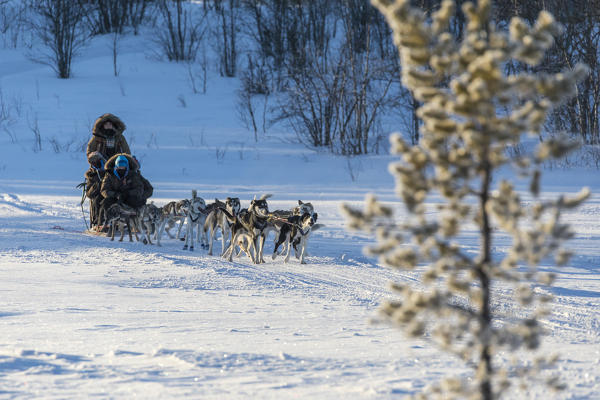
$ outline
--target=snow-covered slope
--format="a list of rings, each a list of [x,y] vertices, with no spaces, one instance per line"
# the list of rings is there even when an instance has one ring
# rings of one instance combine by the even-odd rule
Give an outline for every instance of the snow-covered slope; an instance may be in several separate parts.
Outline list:
[[[0,89],[16,121],[9,127],[14,138],[0,131],[0,398],[170,398],[181,397],[215,399],[282,398],[339,399],[392,398],[413,393],[444,376],[468,372],[461,362],[438,352],[427,343],[409,340],[393,327],[370,323],[380,302],[392,295],[386,287],[390,281],[416,282],[416,274],[389,270],[361,254],[369,238],[345,230],[339,206],[342,201],[358,205],[368,191],[394,203],[393,182],[386,169],[390,156],[371,156],[349,160],[320,153],[289,143],[290,135],[275,127],[257,143],[238,120],[236,108],[237,80],[219,78],[213,72],[206,95],[194,94],[186,80],[188,67],[149,59],[142,39],[128,38],[122,46],[120,77],[113,77],[107,37],[96,39],[74,66],[74,79],[58,81],[49,68],[28,62],[19,51],[0,50]],[[183,252],[181,242],[165,239],[163,248],[82,235],[85,228],[76,188],[87,165],[81,147],[87,142],[94,119],[105,111],[115,113],[127,123],[126,137],[155,188],[154,201],[158,204],[190,196],[192,188],[207,200],[236,194],[246,207],[253,196],[271,192],[270,209],[288,209],[299,199],[313,202],[324,227],[310,239],[308,265],[267,258],[267,264],[254,265],[244,258],[229,262],[200,250]],[[577,254],[569,268],[542,267],[560,273],[554,288],[546,289],[556,296],[555,313],[545,323],[549,334],[543,345],[547,352],[558,351],[562,357],[556,368],[569,387],[563,394],[549,394],[536,387],[527,398],[600,398],[600,201],[596,194],[582,208],[567,217],[579,233],[571,245]],[[600,190],[597,170],[546,171],[544,190],[549,195],[590,186],[595,194]],[[499,286],[497,307],[516,314],[509,291]],[[36,123],[43,139],[41,152],[33,152],[33,130]],[[476,249],[477,243],[465,240],[464,247]],[[501,252],[506,243],[498,242],[495,251]],[[266,255],[273,250],[269,239]]]

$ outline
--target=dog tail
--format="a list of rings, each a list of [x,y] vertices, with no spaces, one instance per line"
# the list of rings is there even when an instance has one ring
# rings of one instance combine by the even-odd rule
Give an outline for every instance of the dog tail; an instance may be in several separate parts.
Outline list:
[[[273,196],[272,194],[263,194],[260,198],[260,200],[265,200]]]
[[[216,207],[223,212],[228,219],[230,221],[234,221],[236,217],[234,215],[230,214],[226,208],[218,206],[220,207]]]
[[[326,226],[323,224],[316,224],[311,227],[311,231],[315,231],[319,229],[321,229]]]
[[[192,190],[192,199],[195,199],[197,196],[197,190],[193,189],[195,190]]]

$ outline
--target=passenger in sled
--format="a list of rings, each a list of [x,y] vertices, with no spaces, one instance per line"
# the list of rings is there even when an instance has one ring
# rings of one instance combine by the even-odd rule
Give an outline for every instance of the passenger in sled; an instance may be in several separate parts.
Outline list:
[[[133,157],[127,154],[123,153],[121,154],[116,154],[107,161],[105,167],[106,171],[101,186],[101,194],[103,198],[101,202],[101,214],[105,214],[109,207],[116,203],[129,207],[134,211],[145,205],[148,198],[152,195],[153,189],[149,181],[141,175],[138,161]],[[101,230],[106,230],[107,226],[103,226]]]

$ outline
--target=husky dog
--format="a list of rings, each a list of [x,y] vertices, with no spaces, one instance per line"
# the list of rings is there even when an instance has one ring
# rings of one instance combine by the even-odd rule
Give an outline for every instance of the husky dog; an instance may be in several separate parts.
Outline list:
[[[307,240],[315,225],[318,215],[317,213],[304,213],[302,216],[295,215],[288,218],[282,226],[273,252],[272,259],[276,259],[278,247],[285,242],[287,246],[285,261],[287,263],[290,257],[292,244],[296,253],[296,257],[300,259],[301,264],[305,264],[305,253]],[[300,246],[300,254],[298,257],[298,250],[296,244],[296,240]]]
[[[202,227],[203,227],[207,216],[206,209],[206,204],[203,198],[197,196],[197,191],[192,189],[192,198],[190,201],[190,206],[186,218],[187,230],[185,236],[185,243],[183,249],[188,250],[188,242],[189,244],[189,250],[194,251],[194,227],[197,227],[197,240],[201,245],[202,249],[208,246],[208,241]]]
[[[130,243],[132,240],[132,226],[135,227],[136,223],[136,212],[133,208],[121,203],[115,203],[106,210],[106,223],[110,228],[110,233],[111,241],[114,241],[115,232],[116,228],[120,230],[121,234],[119,241],[123,241],[126,227],[127,229]],[[140,241],[136,231],[135,234],[136,240]]]
[[[269,211],[266,199],[272,196],[268,194],[262,196],[257,200],[252,200],[249,209],[240,211],[232,226],[232,238],[229,247],[222,256],[231,261],[236,244],[239,240],[239,236],[245,233],[250,235],[252,240],[253,245],[255,252],[254,257],[251,256],[252,261],[257,264],[264,261],[262,254],[263,248],[259,239],[264,230],[267,225]],[[229,217],[233,217],[231,214]]]
[[[231,239],[231,227],[235,221],[235,218],[240,211],[240,200],[236,197],[227,197],[224,203],[215,198],[215,204],[219,205],[209,212],[204,225],[204,230],[205,234],[210,228],[210,237],[209,242],[208,255],[212,255],[213,247],[217,229],[221,229],[221,236],[222,248],[221,255],[223,255],[226,249],[227,238]],[[228,214],[222,211],[225,209]]]
[[[275,236],[274,243],[276,244],[278,239],[281,228],[289,217],[296,215],[296,216],[300,216],[306,214],[314,214],[314,209],[313,205],[309,202],[305,203],[298,199],[298,206],[293,207],[291,210],[276,210],[270,213],[270,217],[268,220],[268,225],[264,230],[261,239],[264,243],[268,237],[271,232],[275,232]]]
[[[175,238],[170,232],[171,227],[172,229],[179,221],[179,226],[177,234],[178,238],[190,207],[190,200],[186,199],[177,202],[173,201],[168,203],[162,207],[162,213],[157,231],[156,232],[156,245],[161,246],[160,242],[162,235],[165,230],[170,238]]]
[[[308,213],[312,215],[314,213],[314,209],[313,204],[309,202],[305,203],[300,200],[298,200],[298,206],[294,207],[292,210],[293,215],[297,215],[300,216],[306,213]]]
[[[308,202],[305,203],[298,199],[298,206],[293,208],[293,215],[302,215],[308,213],[315,216],[315,222],[318,215],[316,214],[312,203]],[[308,240],[308,235],[305,239],[303,246],[303,251],[305,256],[310,256],[306,249]],[[297,245],[299,244],[300,238],[297,238],[294,242],[294,246],[296,258],[300,258],[298,256]],[[324,225],[318,224],[311,228],[311,231],[315,231]]]
[[[158,230],[158,225],[159,225],[162,213],[162,209],[159,208],[152,202],[144,205],[138,209],[136,223],[136,228],[142,235],[144,244],[153,244],[149,236],[154,233]]]
[[[234,244],[240,249],[236,257],[240,257],[242,253],[245,253],[249,258],[254,259],[254,255],[256,252],[255,244],[252,237],[253,236],[246,232],[240,232],[237,236],[237,242]]]

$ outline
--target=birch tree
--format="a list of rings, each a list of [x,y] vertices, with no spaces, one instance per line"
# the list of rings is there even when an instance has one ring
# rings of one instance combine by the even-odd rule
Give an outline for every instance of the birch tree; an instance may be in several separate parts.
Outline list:
[[[394,208],[368,195],[364,211],[344,206],[350,228],[372,232],[378,243],[366,250],[389,267],[420,271],[421,289],[403,284],[392,285],[398,296],[381,307],[384,317],[400,325],[410,335],[433,342],[442,349],[457,355],[473,368],[473,377],[450,377],[430,386],[418,397],[496,399],[515,387],[515,377],[523,378],[521,383],[531,384],[545,376],[537,371],[550,363],[551,359],[537,356],[535,363],[513,365],[500,357],[501,353],[538,349],[543,331],[540,321],[550,313],[550,297],[533,290],[534,285],[551,285],[554,276],[538,268],[540,261],[553,257],[557,265],[565,265],[571,254],[563,246],[574,234],[560,218],[564,211],[576,207],[588,197],[590,191],[584,188],[577,196],[541,197],[540,180],[544,161],[565,155],[574,145],[560,139],[547,140],[515,161],[506,157],[506,148],[520,143],[524,135],[539,133],[550,110],[575,94],[576,84],[586,77],[586,67],[581,65],[557,74],[526,74],[507,76],[503,73],[506,62],[515,61],[534,66],[539,63],[561,29],[550,13],[541,12],[533,26],[518,18],[512,18],[507,32],[498,30],[490,18],[491,0],[463,4],[462,10],[466,20],[465,30],[459,42],[448,30],[455,12],[454,2],[448,0],[429,18],[408,0],[372,0],[373,4],[383,13],[392,29],[402,66],[402,82],[422,105],[418,110],[422,139],[418,145],[409,146],[398,133],[391,136],[392,150],[401,157],[389,168],[396,180],[397,193],[407,208],[408,216],[399,221],[394,215]],[[532,201],[526,206],[511,180],[498,178],[498,169],[512,162],[529,181]],[[517,311],[509,318],[501,314],[497,288],[514,289]],[[474,254],[463,249],[465,227],[473,223],[478,236],[478,251]],[[503,255],[492,251],[492,244],[501,234],[512,240]],[[428,201],[430,194],[439,196],[444,200],[434,209]],[[558,380],[554,376],[545,382],[556,389],[562,388]]]

